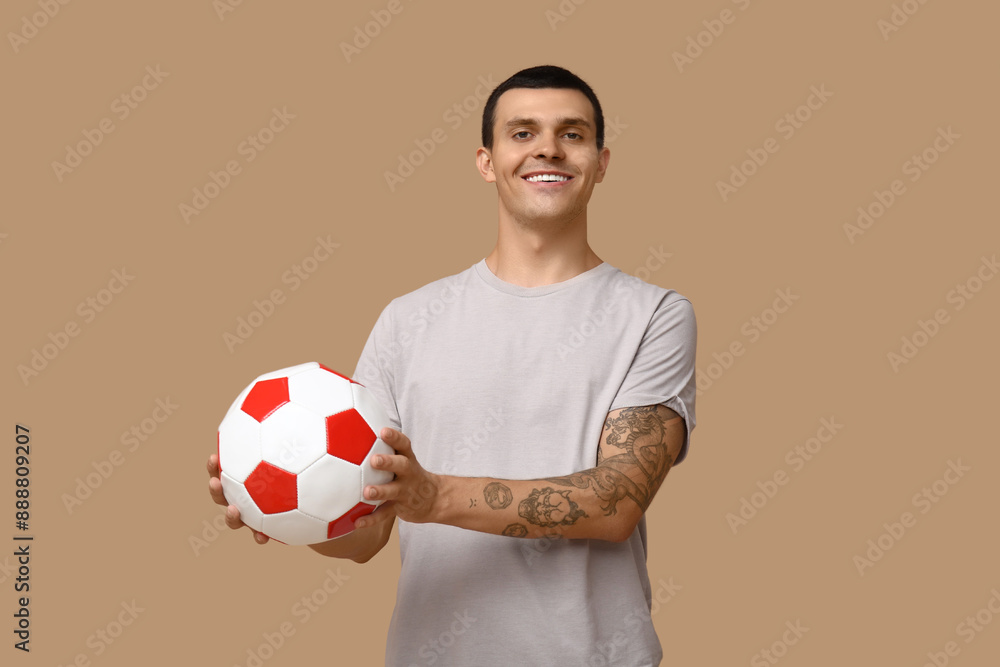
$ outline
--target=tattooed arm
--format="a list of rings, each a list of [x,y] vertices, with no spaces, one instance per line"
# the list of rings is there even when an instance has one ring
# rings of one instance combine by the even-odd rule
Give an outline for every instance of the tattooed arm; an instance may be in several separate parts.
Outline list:
[[[435,522],[489,533],[532,538],[557,535],[569,538],[587,538],[621,541],[628,539],[680,452],[686,433],[683,418],[665,405],[616,409],[607,415],[598,451],[598,459],[595,467],[565,476],[528,480],[507,480],[436,475],[423,470],[413,455],[408,438],[397,430],[383,429],[382,438],[397,451],[397,455],[376,457],[373,466],[394,472],[397,479],[387,484],[365,488],[366,497],[385,499],[394,512],[378,512],[358,520],[359,529],[396,515],[410,522]]]

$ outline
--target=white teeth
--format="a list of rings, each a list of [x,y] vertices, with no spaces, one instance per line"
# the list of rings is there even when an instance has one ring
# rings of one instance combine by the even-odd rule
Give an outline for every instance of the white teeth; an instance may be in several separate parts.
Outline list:
[[[569,180],[569,177],[552,174],[544,174],[528,177],[526,180],[530,182],[552,182],[565,181]]]

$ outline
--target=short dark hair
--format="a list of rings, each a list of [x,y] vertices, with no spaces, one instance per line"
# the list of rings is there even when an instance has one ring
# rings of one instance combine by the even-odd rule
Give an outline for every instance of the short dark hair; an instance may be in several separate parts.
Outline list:
[[[559,89],[573,89],[582,92],[592,103],[595,118],[597,147],[600,152],[604,146],[604,119],[601,106],[596,95],[590,86],[578,76],[563,68],[551,65],[543,65],[522,70],[516,73],[500,84],[493,90],[484,107],[482,125],[482,146],[492,151],[494,140],[494,127],[496,120],[496,108],[499,97],[506,91],[517,88],[540,89],[550,88]]]

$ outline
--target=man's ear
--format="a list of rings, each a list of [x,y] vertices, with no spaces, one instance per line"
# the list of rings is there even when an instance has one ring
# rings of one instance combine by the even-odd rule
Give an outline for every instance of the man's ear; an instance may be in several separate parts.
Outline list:
[[[496,182],[496,176],[493,171],[492,158],[489,150],[484,147],[480,147],[477,151],[476,157],[477,167],[481,175],[486,182]]]
[[[599,183],[603,181],[610,159],[610,149],[606,146],[602,148],[599,154],[598,170],[595,182]]]

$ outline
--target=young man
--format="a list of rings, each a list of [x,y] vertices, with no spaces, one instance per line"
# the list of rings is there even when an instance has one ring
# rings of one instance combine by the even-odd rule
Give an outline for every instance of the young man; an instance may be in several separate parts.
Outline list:
[[[545,65],[520,71],[495,89],[485,107],[477,168],[487,182],[496,184],[499,208],[497,245],[488,256],[466,270],[394,299],[381,313],[365,345],[354,376],[380,399],[394,425],[379,434],[396,454],[376,457],[372,465],[395,473],[392,483],[364,488],[365,497],[387,501],[375,512],[358,520],[354,533],[310,547],[321,554],[367,562],[386,544],[398,516],[402,567],[386,653],[386,665],[657,665],[663,655],[650,616],[651,591],[646,565],[646,528],[644,514],[671,466],[684,459],[694,424],[696,325],[692,306],[684,296],[627,275],[599,259],[587,242],[587,205],[595,185],[603,180],[609,161],[601,107],[590,86],[565,69]],[[209,459],[212,498],[224,505],[215,455]],[[237,508],[229,506],[226,520],[231,527],[241,527]]]

